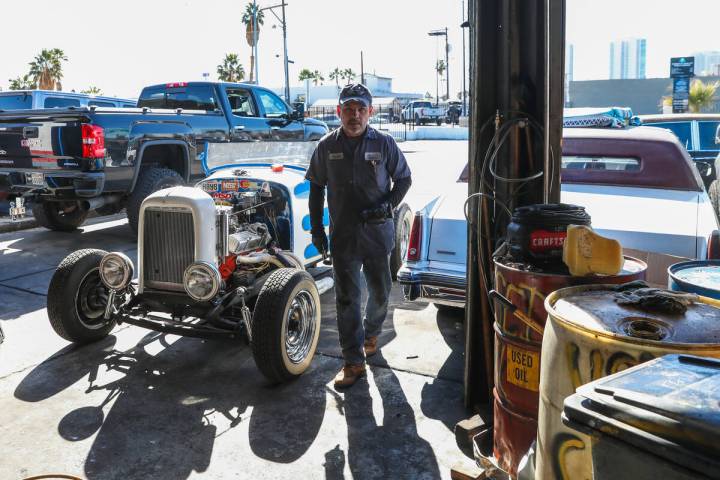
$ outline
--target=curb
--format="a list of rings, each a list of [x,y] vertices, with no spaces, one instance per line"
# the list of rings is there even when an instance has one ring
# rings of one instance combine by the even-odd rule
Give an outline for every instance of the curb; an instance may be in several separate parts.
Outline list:
[[[13,221],[8,217],[0,217],[0,234],[35,228],[38,226],[37,221],[33,218],[27,218],[20,220]]]

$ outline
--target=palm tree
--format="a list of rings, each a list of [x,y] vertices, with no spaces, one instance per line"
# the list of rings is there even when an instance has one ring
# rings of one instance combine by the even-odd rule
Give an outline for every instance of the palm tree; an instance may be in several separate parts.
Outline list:
[[[264,12],[258,9],[257,5],[250,3],[247,4],[241,20],[246,26],[246,40],[251,48],[251,60],[249,81],[254,83],[254,71],[255,65],[254,48],[259,38],[260,27],[264,22]]]
[[[343,74],[341,78],[345,79],[347,83],[351,83],[356,75],[354,71],[350,68],[347,68],[343,70]]]
[[[58,90],[62,89],[60,81],[63,78],[61,61],[68,61],[67,57],[61,49],[54,48],[50,50],[44,49],[34,59],[30,64],[30,75],[33,79],[34,83],[41,89],[54,90]]]
[[[313,80],[314,76],[313,72],[306,68],[304,68],[299,72],[298,79],[300,81],[309,80]]]
[[[29,74],[27,74],[22,77],[18,77],[14,79],[9,79],[9,90],[28,90],[37,88],[35,83]]]
[[[98,87],[92,86],[84,90],[81,90],[81,93],[85,94],[94,95],[102,95],[102,91]]]
[[[243,80],[245,76],[245,71],[243,66],[239,62],[239,55],[232,53],[224,55],[223,63],[217,66],[217,73],[220,81],[233,82],[237,82]]]
[[[700,80],[696,80],[691,83],[688,103],[690,112],[698,113],[703,109],[708,107],[714,104],[716,100],[715,95],[720,86],[720,82],[708,83],[707,84]]]
[[[329,73],[329,78],[330,80],[334,80],[336,82],[336,86],[339,90],[339,80],[343,78],[344,73],[345,72],[337,67]]]
[[[315,86],[317,86],[319,82],[321,82],[325,80],[321,73],[317,70],[314,70],[312,74],[312,80]]]

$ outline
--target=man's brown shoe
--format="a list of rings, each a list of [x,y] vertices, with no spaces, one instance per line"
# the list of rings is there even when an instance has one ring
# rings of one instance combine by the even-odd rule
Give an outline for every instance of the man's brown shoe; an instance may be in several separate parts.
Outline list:
[[[376,354],[378,349],[377,346],[378,338],[376,335],[371,337],[367,337],[364,342],[364,348],[366,357],[372,356]]]
[[[358,380],[366,375],[366,368],[364,364],[346,364],[340,372],[336,375],[334,383],[335,388],[347,388],[355,384],[357,380]]]

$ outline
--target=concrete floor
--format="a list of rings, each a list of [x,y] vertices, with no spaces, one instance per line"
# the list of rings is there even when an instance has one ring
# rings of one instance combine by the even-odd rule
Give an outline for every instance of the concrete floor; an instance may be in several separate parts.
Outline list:
[[[242,478],[419,479],[450,478],[450,467],[459,461],[471,462],[456,448],[452,428],[457,421],[470,415],[462,406],[463,333],[462,317],[438,313],[433,305],[404,303],[396,285],[381,340],[382,353],[371,359],[368,378],[343,393],[333,390],[332,379],[342,365],[334,316],[334,291],[322,296],[323,322],[318,352],[309,371],[293,383],[270,387],[256,368],[249,348],[241,343],[192,339],[160,334],[130,326],[121,326],[103,341],[78,349],[53,334],[45,312],[47,286],[57,264],[66,254],[81,247],[123,251],[136,260],[135,239],[122,216],[94,218],[80,232],[65,234],[36,229],[0,234],[0,320],[8,338],[0,349],[0,479],[11,479],[50,473],[64,473],[90,479],[127,479]],[[458,188],[451,182],[464,164],[465,142],[407,142],[403,145],[416,178],[408,200],[414,209],[443,188]],[[456,164],[448,167],[449,155]]]

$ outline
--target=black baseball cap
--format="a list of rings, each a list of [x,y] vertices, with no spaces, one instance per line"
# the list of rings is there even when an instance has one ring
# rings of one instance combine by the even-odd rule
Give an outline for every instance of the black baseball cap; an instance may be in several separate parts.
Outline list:
[[[341,105],[349,101],[357,101],[362,103],[368,108],[372,103],[372,94],[366,86],[360,83],[355,84],[347,84],[342,90],[339,96],[339,104]]]

